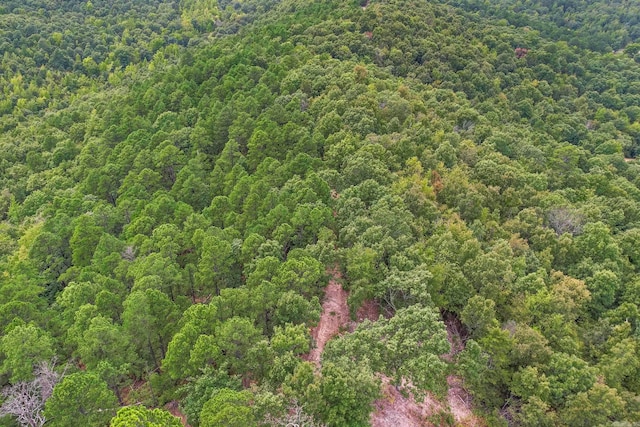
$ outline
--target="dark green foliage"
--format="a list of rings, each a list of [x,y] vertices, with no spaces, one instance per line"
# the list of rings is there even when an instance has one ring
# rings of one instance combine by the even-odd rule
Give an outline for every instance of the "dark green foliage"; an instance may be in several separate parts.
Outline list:
[[[183,402],[184,412],[190,425],[195,426],[200,425],[200,414],[205,403],[209,400],[221,389],[229,389],[239,391],[241,388],[241,383],[237,377],[229,377],[224,371],[217,371],[207,368],[203,372],[196,380],[184,387],[187,395]]]

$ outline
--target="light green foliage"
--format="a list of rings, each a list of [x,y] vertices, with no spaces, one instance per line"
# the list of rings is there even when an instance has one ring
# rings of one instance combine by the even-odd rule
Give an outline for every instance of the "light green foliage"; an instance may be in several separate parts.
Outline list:
[[[249,350],[256,344],[260,337],[260,333],[258,329],[254,327],[250,321],[243,318],[235,317],[228,320],[221,325],[217,336],[213,341],[223,356],[216,361],[219,365],[228,367],[232,372],[241,374],[247,371],[249,362],[248,357]],[[194,350],[197,351],[198,344]]]
[[[467,341],[465,350],[459,356],[458,365],[458,369],[465,379],[466,388],[479,400],[481,404],[491,407],[501,401],[500,397],[501,385],[499,375],[499,368],[490,364],[490,355],[486,353],[478,343],[473,340]]]
[[[313,258],[304,254],[300,254],[300,256],[293,256],[293,253],[280,268],[273,278],[273,282],[280,290],[290,290],[303,295],[309,296],[316,293],[324,272],[323,267],[320,262]]]
[[[309,334],[307,327],[303,324],[295,325],[288,324],[283,327],[276,327],[270,341],[264,340],[258,343],[251,349],[249,354],[252,374],[257,378],[266,378],[270,384],[275,385],[282,383],[288,376],[292,375],[294,371],[301,362],[300,356],[309,352],[311,346]]]
[[[198,29],[209,29],[213,25],[213,21],[218,17],[219,13],[217,0],[181,0],[180,3],[182,25],[188,29],[195,27]]]
[[[551,409],[549,405],[536,396],[533,396],[519,408],[519,412],[516,417],[519,423],[527,427],[552,427],[558,425],[556,414]]]
[[[331,342],[325,357],[329,360],[339,356],[355,358],[362,363],[369,363],[373,370],[389,376],[397,387],[405,387],[419,394],[423,390],[429,390],[439,393],[444,392],[445,383],[446,363],[439,357],[450,349],[445,329],[438,315],[432,308],[416,305],[400,310],[390,319],[381,319],[374,323],[366,322],[362,324],[351,334]],[[412,384],[407,386],[402,384]]]
[[[128,406],[120,409],[115,417],[110,420],[110,427],[136,427],[140,426],[151,427],[180,427],[182,424],[179,418],[175,417],[165,410],[161,409],[149,409],[142,406]]]
[[[44,413],[49,425],[60,427],[71,427],[79,424],[97,427],[107,425],[118,409],[118,402],[113,392],[108,389],[106,383],[93,373],[79,372],[67,376],[55,387],[53,393],[46,403]]]
[[[534,365],[544,366],[548,361],[553,351],[549,348],[547,339],[541,333],[534,329],[525,325],[517,325],[513,337],[513,345],[510,357],[511,364],[519,366]]]
[[[194,365],[191,359],[195,358],[194,348],[199,338],[204,335],[207,336],[215,331],[218,325],[216,321],[217,310],[215,305],[211,304],[207,305],[198,304],[190,307],[183,315],[182,319],[183,325],[168,344],[167,352],[162,364],[164,370],[174,379],[185,378],[194,374],[200,369],[204,367],[202,364]],[[209,353],[217,354],[217,348],[208,348]]]
[[[233,264],[233,256],[231,244],[228,242],[215,236],[204,236],[202,243],[202,252],[198,266],[197,281],[201,290],[200,294],[209,295],[213,294],[218,295],[222,289],[232,285],[231,268]]]
[[[628,388],[634,392],[638,392],[636,379],[640,368],[640,360],[638,356],[638,341],[632,338],[626,338],[612,346],[608,353],[601,357],[599,366],[600,370],[605,376],[607,385],[612,387],[619,388],[623,382],[630,381]]]
[[[605,425],[614,421],[618,421],[624,419],[624,414],[625,402],[621,399],[616,390],[605,385],[596,383],[588,391],[579,393],[568,400],[566,408],[559,413],[560,419],[567,425],[573,425],[594,426]]]
[[[294,385],[299,391],[300,397],[312,413],[329,426],[337,426],[347,425],[367,427],[373,401],[380,395],[380,383],[368,366],[366,362],[357,364],[347,358],[341,357],[323,363],[321,375],[315,378],[308,364],[297,371],[293,378]]]
[[[485,335],[491,327],[497,326],[497,323],[495,309],[495,303],[493,300],[487,299],[479,295],[476,295],[470,299],[461,314],[461,319],[468,327],[473,337],[481,337]]]
[[[87,328],[78,340],[78,353],[85,365],[91,369],[95,369],[101,362],[105,361],[116,367],[122,366],[129,363],[133,362],[135,358],[130,341],[122,327],[116,325],[110,320],[99,315],[92,318]]]
[[[251,393],[247,391],[236,391],[225,388],[221,388],[204,405],[200,414],[200,425],[203,427],[212,427],[216,426],[227,427],[250,427],[256,425],[252,409],[249,405],[252,397]]]
[[[101,238],[102,231],[101,227],[96,226],[92,217],[86,215],[79,217],[69,242],[72,252],[72,260],[75,266],[87,266],[91,261],[94,252]]]
[[[409,271],[399,271],[393,268],[385,280],[375,285],[375,297],[387,304],[393,312],[403,308],[409,307],[415,304],[431,304],[431,295],[436,293],[433,285],[434,281],[431,273],[427,270],[425,266],[420,266]]]
[[[137,258],[128,269],[127,274],[129,278],[133,278],[134,282],[139,282],[150,276],[158,276],[156,283],[158,283],[161,291],[168,295],[171,299],[175,299],[179,294],[185,291],[185,283],[183,279],[183,271],[179,266],[176,261],[165,257],[155,252],[145,257]]]
[[[592,277],[586,281],[587,286],[591,294],[591,301],[592,309],[597,312],[601,312],[612,307],[616,299],[616,295],[619,291],[620,285],[621,287],[620,281],[616,274],[608,270],[599,270],[601,271],[596,271]]]
[[[595,374],[594,369],[588,366],[586,362],[575,356],[562,353],[555,353],[552,357],[545,371],[549,382],[550,396],[550,401],[553,405],[558,406],[562,403],[567,396],[588,390],[595,382]]]
[[[47,332],[32,324],[26,325],[18,325],[9,330],[0,340],[0,350],[4,356],[1,368],[3,374],[9,375],[9,379],[13,383],[30,379],[35,365],[40,362],[46,361],[50,359],[54,356],[53,341]]]
[[[544,402],[548,402],[549,396],[549,382],[544,373],[539,372],[538,368],[529,366],[520,370],[514,374],[511,387],[513,393],[525,400],[531,400],[532,397]]]
[[[588,288],[584,282],[558,273],[552,275],[553,284],[551,296],[552,302],[557,313],[562,315],[568,320],[574,320],[583,314],[586,304],[590,302],[592,298]]]

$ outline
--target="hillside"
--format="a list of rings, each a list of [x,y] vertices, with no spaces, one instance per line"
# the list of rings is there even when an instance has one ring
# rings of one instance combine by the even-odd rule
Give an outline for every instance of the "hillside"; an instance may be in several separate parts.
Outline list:
[[[307,426],[457,425],[494,426],[630,426],[640,421],[640,249],[640,62],[637,24],[625,2],[567,2],[562,8],[543,1],[353,1],[103,0],[81,1],[9,0],[0,5],[0,325],[0,382],[5,392],[0,425],[95,426],[260,426],[307,422]],[[603,13],[591,3],[608,3]]]

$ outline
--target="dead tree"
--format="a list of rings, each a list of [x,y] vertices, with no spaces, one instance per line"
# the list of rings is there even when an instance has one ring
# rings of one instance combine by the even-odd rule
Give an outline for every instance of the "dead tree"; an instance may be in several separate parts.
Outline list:
[[[10,386],[4,388],[1,393],[5,397],[5,401],[0,407],[0,416],[13,416],[21,426],[36,427],[42,427],[45,423],[44,410],[45,402],[51,395],[55,386],[61,379],[64,374],[59,373],[54,370],[55,365],[55,361],[50,362],[42,362],[38,364],[34,371],[34,379],[31,381],[22,381]]]

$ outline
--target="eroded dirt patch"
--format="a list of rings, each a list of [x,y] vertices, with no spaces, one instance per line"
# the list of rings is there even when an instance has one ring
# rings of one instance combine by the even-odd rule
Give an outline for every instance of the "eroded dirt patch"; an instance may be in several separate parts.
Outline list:
[[[394,386],[389,383],[389,378],[382,377],[382,389],[383,397],[374,402],[374,410],[370,417],[370,423],[372,427],[412,427],[435,426],[439,425],[438,421],[440,413],[446,416],[449,409],[430,394],[428,394],[422,401],[418,402],[411,396],[404,397]]]
[[[179,403],[178,402],[174,400],[166,404],[165,407],[172,415],[180,419],[183,426],[187,427],[191,427],[190,426],[187,422],[187,420],[186,415],[181,412],[179,407]]]
[[[372,300],[366,300],[362,305],[357,311],[356,315],[356,319],[358,323],[368,320],[374,322],[378,320],[380,315],[380,307],[378,303]]]
[[[472,409],[471,397],[468,392],[464,389],[462,380],[459,376],[451,375],[447,377],[448,388],[447,399],[450,411],[457,425],[471,427],[477,427],[484,426],[480,419],[473,414]]]
[[[348,293],[344,290],[339,282],[341,278],[340,272],[335,268],[329,272],[332,277],[325,289],[324,299],[322,305],[322,311],[318,325],[311,330],[311,334],[315,342],[315,346],[309,354],[308,360],[313,362],[319,366],[322,353],[327,342],[342,331],[349,322],[349,309],[347,303]]]
[[[476,427],[480,427],[486,425],[481,419],[473,414],[472,397],[464,388],[462,378],[456,375],[449,375],[447,378],[448,389],[447,394],[447,401],[450,412],[457,426]],[[465,344],[468,337],[467,331],[462,323],[456,316],[451,313],[445,313],[443,316],[447,332],[447,336],[450,346],[450,350],[448,354],[441,356],[446,360],[451,363],[455,362],[456,355],[465,349]]]

